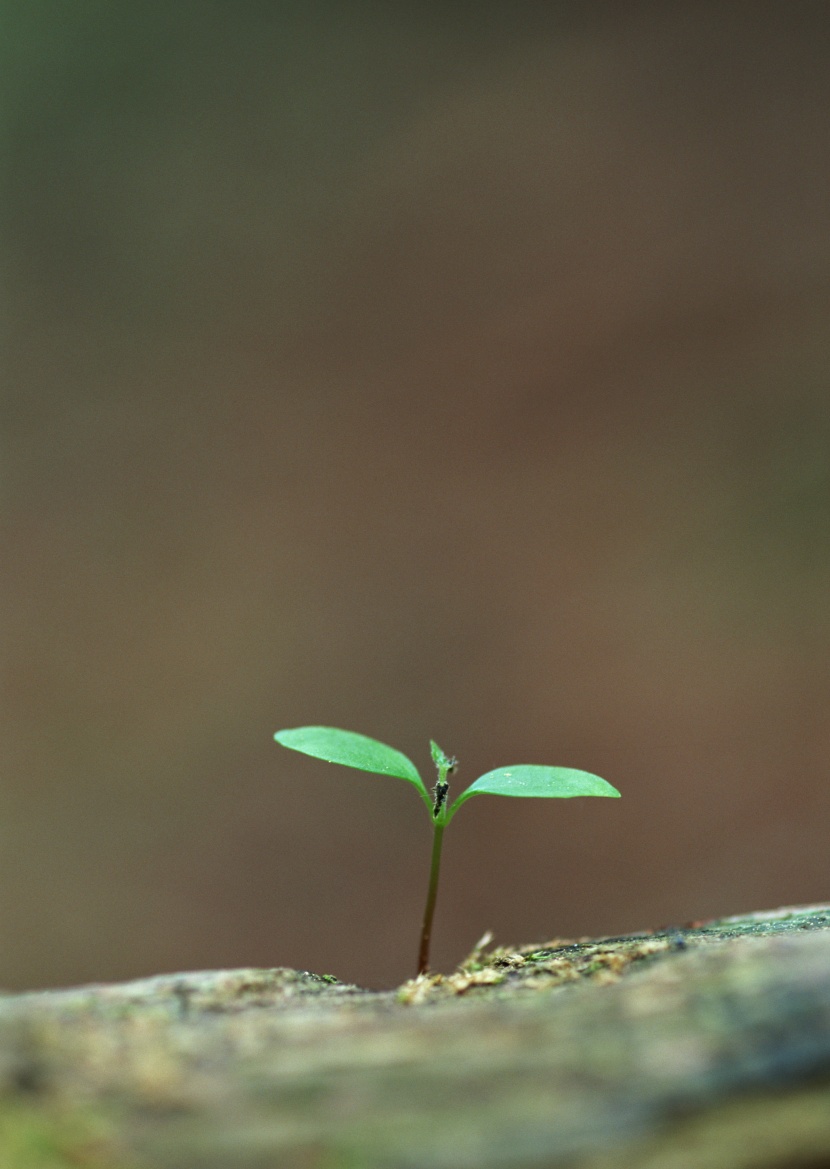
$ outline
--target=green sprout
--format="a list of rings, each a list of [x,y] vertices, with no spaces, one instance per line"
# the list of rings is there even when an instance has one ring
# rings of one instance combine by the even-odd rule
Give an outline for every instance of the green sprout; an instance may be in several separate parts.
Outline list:
[[[488,794],[513,797],[566,798],[584,796],[620,797],[620,793],[606,781],[588,772],[566,768],[526,764],[497,769],[480,776],[450,804],[448,800],[449,776],[457,766],[457,760],[446,755],[436,742],[431,741],[432,758],[438,773],[437,781],[430,796],[415,765],[399,751],[364,735],[331,727],[307,726],[278,731],[273,738],[282,745],[316,758],[373,773],[405,779],[415,787],[425,804],[433,824],[433,843],[428,890],[421,934],[418,961],[418,976],[428,972],[432,925],[437,895],[444,830],[460,806],[473,796]]]

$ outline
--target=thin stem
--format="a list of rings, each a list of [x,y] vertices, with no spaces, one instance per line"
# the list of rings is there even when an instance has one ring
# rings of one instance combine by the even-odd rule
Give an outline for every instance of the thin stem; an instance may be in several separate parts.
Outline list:
[[[441,857],[442,839],[445,825],[437,820],[434,823],[434,833],[429,884],[421,935],[418,963],[418,976],[428,973],[432,923],[437,896]]]

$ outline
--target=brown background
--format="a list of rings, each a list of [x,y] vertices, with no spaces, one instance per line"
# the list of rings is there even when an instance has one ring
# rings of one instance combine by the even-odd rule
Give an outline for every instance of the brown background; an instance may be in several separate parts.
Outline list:
[[[503,943],[631,928],[829,897],[830,563],[830,17],[825,3],[460,5],[324,3],[19,3],[3,7],[3,230],[8,314],[4,384],[3,761],[0,795],[0,986],[35,986],[205,966],[290,964],[381,987],[412,973],[426,876],[430,825],[407,784],[328,767],[275,747],[273,730],[308,722],[346,726],[393,743],[428,773],[428,737],[462,758],[459,784],[508,762],[556,762],[599,772],[623,791],[622,801],[472,801],[449,832],[433,957],[439,969],[455,964],[488,926]]]

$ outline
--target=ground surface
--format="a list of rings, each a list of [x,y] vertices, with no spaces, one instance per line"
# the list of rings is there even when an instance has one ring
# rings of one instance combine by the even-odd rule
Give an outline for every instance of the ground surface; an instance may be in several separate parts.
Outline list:
[[[455,974],[416,980],[392,992],[370,992],[322,976],[285,969],[190,973],[114,985],[0,998],[0,1163],[4,1169],[423,1169],[500,1169],[565,1166],[592,1169],[757,1169],[830,1166],[830,904],[740,917],[621,937],[475,952]]]

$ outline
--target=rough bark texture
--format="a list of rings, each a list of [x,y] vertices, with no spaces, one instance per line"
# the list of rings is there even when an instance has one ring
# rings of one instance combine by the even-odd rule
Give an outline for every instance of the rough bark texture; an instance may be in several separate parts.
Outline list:
[[[815,906],[619,938],[477,952],[453,976],[422,978],[388,994],[364,991],[321,976],[281,969],[182,974],[111,986],[4,996],[0,1001],[0,1152],[1,1169],[410,1169],[501,1169],[568,1166],[574,1169],[817,1169],[830,1166],[830,906]]]

